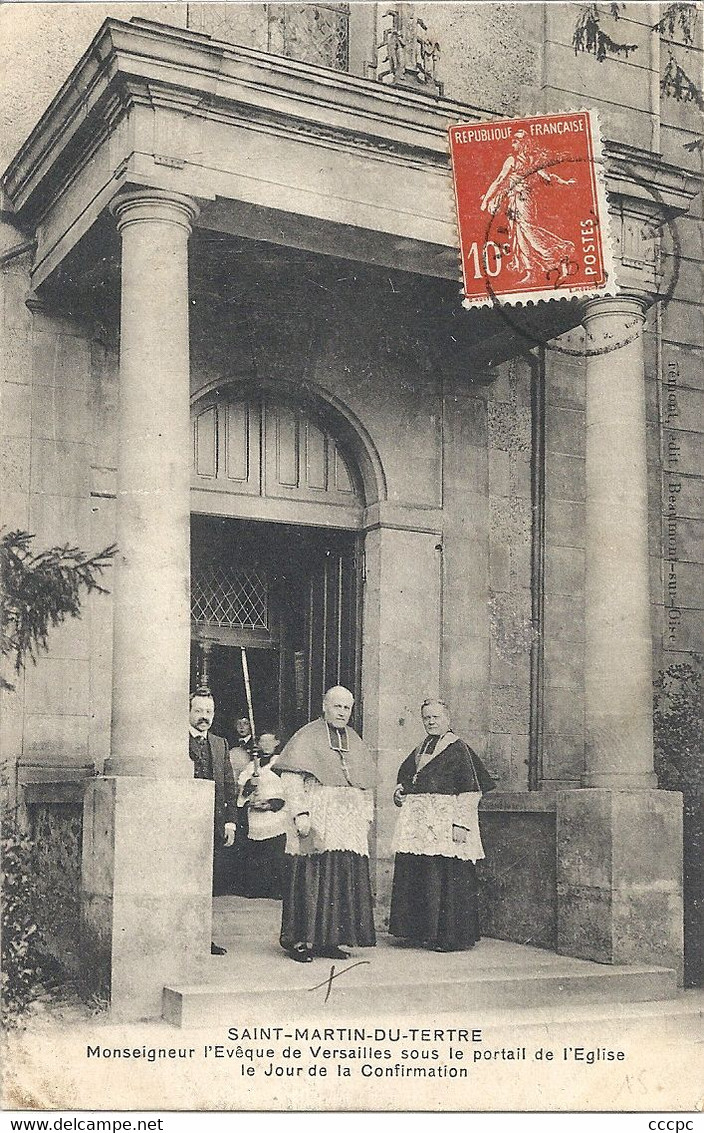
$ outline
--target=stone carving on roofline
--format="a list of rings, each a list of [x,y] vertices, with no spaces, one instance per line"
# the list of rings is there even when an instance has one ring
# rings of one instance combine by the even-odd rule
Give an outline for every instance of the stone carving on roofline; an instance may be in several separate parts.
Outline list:
[[[268,31],[268,51],[342,72],[349,71],[349,3],[310,3],[298,4],[290,3],[271,3],[267,5]]]
[[[401,2],[394,5],[382,15],[381,41],[377,44],[376,79],[388,85],[402,86],[439,96],[443,94],[443,87],[438,78],[438,66],[440,54],[440,44],[432,30],[424,20],[416,16],[413,4]]]

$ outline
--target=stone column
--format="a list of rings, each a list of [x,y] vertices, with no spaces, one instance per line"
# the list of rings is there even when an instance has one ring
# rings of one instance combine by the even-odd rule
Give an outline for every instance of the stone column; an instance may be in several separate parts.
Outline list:
[[[184,737],[184,706],[188,699],[190,626],[189,492],[190,466],[188,239],[198,206],[186,197],[151,191],[119,196],[112,207],[122,239],[122,274],[117,522],[118,555],[115,568],[112,739],[108,773],[168,777],[192,777]]]
[[[397,815],[392,799],[399,765],[423,735],[419,706],[426,696],[438,695],[440,674],[440,553],[437,549],[440,537],[437,533],[381,526],[368,532],[365,541],[366,581],[364,603],[365,636],[363,666],[364,739],[377,755],[377,777],[375,843],[371,850],[375,866],[376,919],[378,929],[386,930],[390,903],[392,868],[391,839]]]
[[[164,984],[194,979],[209,953],[212,879],[213,783],[195,780],[188,755],[190,446],[189,433],[188,236],[198,207],[186,197],[147,190],[119,196],[111,207],[122,237],[122,285],[116,561],[114,593],[113,699],[111,749],[104,775],[90,782],[84,804],[81,910],[82,950],[86,983],[109,1001],[114,1018],[131,1019],[161,1015]]]
[[[558,952],[610,963],[656,964],[682,972],[682,856],[681,795],[657,790],[653,762],[652,690],[644,360],[642,336],[645,316],[645,300],[627,295],[590,301],[585,306],[584,322],[587,334],[586,475],[585,711],[586,749],[584,789],[557,793]]]
[[[643,338],[646,305],[640,299],[626,296],[588,301],[584,316],[587,353],[586,440],[586,529],[585,664],[586,766],[583,784],[590,787],[641,788],[657,786],[653,766],[652,698],[652,658],[648,542],[648,515]]]

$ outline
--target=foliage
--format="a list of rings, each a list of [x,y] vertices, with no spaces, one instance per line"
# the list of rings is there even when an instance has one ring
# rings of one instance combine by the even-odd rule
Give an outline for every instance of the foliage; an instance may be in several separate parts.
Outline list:
[[[2,994],[2,1019],[5,1027],[16,1026],[34,998],[42,966],[39,936],[35,915],[38,898],[38,890],[32,867],[32,842],[15,828],[9,819],[3,818],[2,829],[2,911],[1,920],[2,942],[1,950],[2,968],[1,984]]]
[[[67,616],[80,617],[81,591],[107,592],[96,580],[116,552],[112,545],[91,557],[78,548],[65,545],[34,553],[32,546],[33,535],[23,531],[2,532],[0,539],[0,571],[3,581],[0,630],[2,656],[13,656],[14,671],[19,674],[28,656],[35,663],[38,652],[48,650],[47,638],[50,627],[60,625]],[[12,689],[12,685],[0,675],[0,687]]]
[[[573,44],[576,55],[582,52],[594,55],[599,62],[603,62],[609,55],[621,55],[627,58],[630,53],[637,50],[637,45],[621,43],[614,40],[601,26],[601,14],[596,3],[591,3],[586,6],[579,16],[573,35]],[[617,21],[619,17],[622,4],[613,3],[609,5],[611,14]]]
[[[701,658],[695,654],[694,663],[684,662],[671,665],[659,673],[655,685],[654,708],[654,730],[655,764],[659,785],[665,789],[682,792],[686,796],[704,793],[704,714],[702,710],[702,683]]]
[[[659,32],[659,34],[670,39],[677,38],[678,30],[684,43],[688,46],[693,46],[696,20],[696,7],[693,3],[681,2],[675,2],[668,5],[661,19],[653,26],[653,30]]]
[[[661,81],[661,88],[665,94],[681,102],[694,102],[700,110],[704,110],[704,98],[701,91],[695,85],[675,58],[671,55]],[[688,148],[693,148],[693,143],[688,143]]]
[[[80,617],[83,592],[106,592],[97,580],[114,556],[116,548],[111,545],[93,556],[67,544],[36,553],[31,546],[34,536],[24,531],[4,531],[0,532],[0,570],[3,585],[0,606],[1,657],[12,657],[15,673],[21,672],[28,656],[35,663],[39,652],[48,650],[48,634],[51,627],[60,625],[68,616]],[[3,817],[1,842],[2,858],[2,1017],[6,1027],[18,1025],[30,1004],[43,993],[56,965],[43,951],[38,920],[41,898],[37,880],[34,842],[20,831],[15,814]],[[0,675],[0,688],[12,690],[13,685]]]
[[[669,59],[660,83],[661,93],[680,102],[693,102],[700,110],[704,110],[704,97],[701,89],[688,73],[682,60],[676,57],[674,40],[680,39],[679,49],[686,51],[694,46],[698,5],[679,0],[667,5],[660,20],[652,26],[652,31],[658,33],[667,43]],[[637,45],[619,42],[606,32],[601,23],[603,12],[598,4],[590,3],[582,10],[575,26],[572,43],[576,54],[583,52],[594,55],[599,62],[603,62],[608,56],[627,56],[637,49]],[[608,7],[612,17],[617,21],[625,4],[611,3]],[[700,138],[685,144],[685,148],[690,151],[703,149],[704,143]]]

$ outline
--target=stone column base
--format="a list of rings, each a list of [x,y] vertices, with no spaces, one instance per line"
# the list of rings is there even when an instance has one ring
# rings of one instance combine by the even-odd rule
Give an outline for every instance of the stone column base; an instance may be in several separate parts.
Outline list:
[[[161,1017],[163,985],[191,978],[209,955],[212,911],[213,782],[188,779],[156,779],[123,776],[97,778],[87,787],[84,804],[81,909],[81,954],[85,987],[108,1001],[114,1018],[124,1020]]]
[[[657,964],[676,970],[682,983],[683,955],[682,858],[682,795],[660,790],[618,791],[594,788],[557,792],[557,843],[558,953],[610,964]]]

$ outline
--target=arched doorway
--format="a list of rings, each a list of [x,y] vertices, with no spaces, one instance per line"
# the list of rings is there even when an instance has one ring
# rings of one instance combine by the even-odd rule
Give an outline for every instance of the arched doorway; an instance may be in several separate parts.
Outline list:
[[[361,727],[361,612],[362,532],[366,500],[363,475],[347,444],[333,433],[334,421],[312,403],[275,391],[225,387],[198,400],[191,411],[193,444],[191,601],[192,615],[192,683],[205,678],[213,689],[218,707],[215,729],[233,741],[235,718],[246,710],[241,651],[246,648],[256,726],[278,727],[283,739],[318,713],[324,688],[339,682],[353,689],[357,703],[354,722]]]

